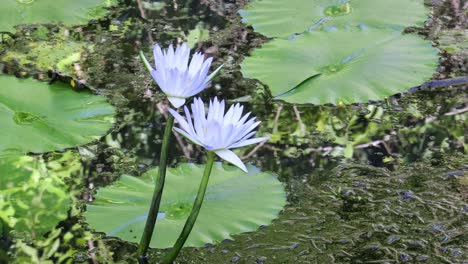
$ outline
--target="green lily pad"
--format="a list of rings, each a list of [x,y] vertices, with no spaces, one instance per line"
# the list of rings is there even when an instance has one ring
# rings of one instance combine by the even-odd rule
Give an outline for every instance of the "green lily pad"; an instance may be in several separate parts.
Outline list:
[[[9,32],[13,31],[16,25],[25,24],[42,24],[55,22],[59,22],[69,26],[79,24],[84,24],[93,19],[98,18],[106,13],[106,7],[114,4],[115,0],[58,0],[2,0],[0,4],[0,32]]]
[[[430,79],[435,71],[438,61],[437,50],[432,47],[430,42],[426,41],[415,35],[403,35],[397,32],[369,29],[355,31],[327,31],[307,32],[293,40],[276,39],[255,50],[250,57],[246,58],[241,66],[244,77],[257,79],[268,85],[274,97],[293,103],[310,103],[314,104],[367,102],[369,100],[376,100],[405,91],[409,88],[420,84]]]
[[[7,225],[15,230],[17,234],[33,238],[43,235],[54,227],[60,221],[66,219],[68,210],[71,203],[71,196],[67,189],[67,185],[63,182],[62,178],[52,173],[48,172],[42,159],[26,156],[16,157],[0,158],[0,173],[1,177],[0,186],[0,207],[2,210],[0,217]]]
[[[293,0],[289,1],[269,0],[257,0],[248,5],[246,9],[240,11],[244,23],[248,24],[253,26],[254,30],[268,37],[286,37],[294,33],[301,33],[318,25],[322,24],[326,27],[336,27],[341,28],[359,26],[378,28],[390,28],[400,30],[408,26],[421,25],[427,18],[427,12],[424,6],[424,0],[352,0],[347,1],[339,0]]]
[[[56,83],[51,85],[30,79],[18,79],[14,77],[0,75],[0,121],[2,125],[0,132],[0,156],[16,154],[23,154],[29,152],[46,152],[85,144],[98,139],[108,131],[113,126],[115,109],[107,102],[105,97],[94,95],[88,92],[75,92],[68,86],[62,83]]]
[[[232,239],[230,235],[256,230],[259,226],[269,224],[276,216],[286,203],[284,188],[274,175],[262,172],[252,165],[248,166],[249,173],[244,173],[240,169],[215,163],[213,168],[204,202],[197,221],[187,241],[185,246],[202,246],[207,243],[215,243],[227,239]],[[96,200],[88,206],[85,215],[90,227],[100,232],[132,242],[138,242],[143,231],[154,187],[154,180],[157,174],[157,169],[152,169],[139,178],[125,175],[111,186],[101,188],[96,195]],[[168,169],[161,207],[151,245],[152,247],[163,248],[171,247],[178,237],[191,210],[203,172],[204,166],[185,163],[176,168]]]

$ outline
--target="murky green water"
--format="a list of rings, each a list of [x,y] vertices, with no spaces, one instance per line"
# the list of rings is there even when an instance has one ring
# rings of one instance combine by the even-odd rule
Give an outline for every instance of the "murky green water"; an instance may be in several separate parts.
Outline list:
[[[215,57],[214,68],[224,62],[224,68],[219,77],[201,96],[207,98],[216,95],[244,102],[263,122],[259,133],[271,135],[271,140],[257,149],[245,149],[241,155],[264,170],[276,172],[288,191],[288,205],[273,223],[254,232],[234,236],[235,240],[199,248],[185,248],[178,259],[179,263],[409,263],[467,263],[468,192],[467,121],[468,94],[465,86],[425,89],[370,104],[347,106],[297,106],[271,101],[267,88],[257,81],[242,78],[239,67],[243,57],[266,40],[241,24],[236,12],[245,1],[208,1],[169,1],[161,11],[149,11],[142,20],[138,7],[129,1],[113,11],[109,18],[69,32],[67,38],[94,44],[79,63],[79,69],[72,77],[76,80],[86,80],[86,85],[109,98],[118,109],[118,123],[114,131],[99,142],[79,148],[85,168],[70,184],[78,199],[76,208],[83,209],[85,202],[91,201],[95,188],[109,184],[123,173],[138,175],[157,164],[164,122],[162,98],[136,54],[140,48],[148,52],[154,42],[168,44],[200,25],[210,31],[210,39],[198,45],[199,49]],[[98,261],[102,263],[134,263],[136,246],[98,234],[81,244],[76,241],[85,236],[86,225],[79,213],[61,224],[65,231],[73,229],[77,251],[73,258],[78,263]],[[412,29],[436,41],[442,30],[461,27],[453,15],[450,1],[432,1],[434,15],[425,28]],[[0,52],[10,49],[26,50],[27,43],[46,38],[60,38],[63,33],[59,27],[50,26],[45,28],[26,27],[19,38],[4,40]],[[466,75],[467,56],[444,54],[436,79]],[[178,140],[170,155],[170,165],[185,161],[203,162],[204,156],[202,150]],[[22,76],[31,75],[44,79],[44,74],[34,64],[20,65],[11,60],[1,63],[2,71]],[[151,256],[157,258],[165,251],[153,250]],[[82,225],[78,228],[71,228],[77,223]]]

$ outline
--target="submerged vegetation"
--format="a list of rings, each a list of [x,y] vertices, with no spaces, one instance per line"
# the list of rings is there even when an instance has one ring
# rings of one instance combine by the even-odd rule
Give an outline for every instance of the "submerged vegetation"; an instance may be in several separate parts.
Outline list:
[[[230,105],[240,102],[262,122],[256,134],[269,140],[237,150],[225,159],[247,166],[248,174],[226,162],[214,162],[206,196],[197,221],[176,263],[366,263],[389,262],[462,263],[468,258],[467,237],[468,160],[467,121],[468,93],[466,30],[468,6],[461,1],[441,0],[429,1],[407,0],[384,1],[349,0],[163,1],[67,1],[13,0],[0,3],[0,116],[2,127],[0,134],[0,263],[137,263],[137,252],[159,171],[164,159],[160,157],[164,130],[171,118],[170,103],[151,77],[139,56],[140,51],[150,55],[156,42],[163,47],[188,41],[190,47],[212,59],[211,87],[199,93],[200,98],[220,97]],[[176,124],[194,144],[175,133],[167,152],[167,177],[148,258],[152,262],[162,262],[179,235],[192,208],[207,157],[204,153],[206,146],[185,128]]]

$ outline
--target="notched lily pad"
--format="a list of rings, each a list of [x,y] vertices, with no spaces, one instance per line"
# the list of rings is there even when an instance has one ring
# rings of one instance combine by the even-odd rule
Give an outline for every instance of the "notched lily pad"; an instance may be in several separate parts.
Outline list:
[[[276,39],[255,50],[250,57],[246,58],[241,66],[244,77],[257,79],[268,85],[275,98],[294,103],[310,103],[314,104],[367,102],[369,100],[377,100],[405,91],[409,88],[420,84],[430,79],[435,71],[438,61],[437,50],[432,47],[430,43],[415,35],[403,35],[398,32],[370,29],[355,31],[327,31],[307,32],[293,40]]]
[[[62,23],[68,26],[87,23],[89,20],[98,18],[106,14],[106,7],[115,4],[116,0],[58,0],[2,0],[0,4],[0,32],[9,32],[14,31],[14,26],[22,24],[42,24],[56,22]]]
[[[215,243],[230,238],[234,234],[256,230],[261,225],[269,225],[286,203],[284,188],[274,175],[260,171],[252,165],[248,166],[249,173],[245,173],[236,168],[224,166],[220,163],[215,163],[213,168],[204,203],[194,228],[185,246],[202,246],[207,243]],[[95,201],[87,207],[86,218],[91,227],[97,231],[132,242],[138,242],[143,231],[151,199],[157,172],[156,167],[139,177],[124,175],[112,185],[99,189]],[[178,237],[189,214],[195,198],[204,167],[188,163],[183,163],[176,168],[168,169],[158,222],[151,243],[151,247],[164,248],[171,247]]]
[[[349,27],[360,26],[378,28],[390,28],[400,30],[409,26],[422,25],[427,18],[427,14],[423,0],[350,0],[346,1],[340,0],[293,0],[289,1],[267,0],[256,0],[247,6],[246,10],[241,10],[240,13],[243,18],[243,22],[253,26],[254,30],[269,37],[286,37],[296,33],[301,33],[307,30],[311,30],[321,25],[326,28],[336,28],[343,29]]]
[[[46,152],[81,145],[100,138],[113,126],[115,109],[107,102],[105,97],[94,95],[88,92],[76,92],[66,85],[61,83],[56,83],[51,85],[30,79],[18,79],[14,77],[0,75],[0,119],[2,126],[0,133],[0,156],[23,154],[29,152]]]

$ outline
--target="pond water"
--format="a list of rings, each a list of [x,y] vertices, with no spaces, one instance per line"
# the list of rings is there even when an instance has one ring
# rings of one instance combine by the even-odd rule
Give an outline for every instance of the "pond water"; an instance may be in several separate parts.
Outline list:
[[[69,74],[59,73],[56,77],[63,81],[75,80],[77,89],[84,85],[97,93],[106,96],[117,109],[116,125],[109,134],[99,141],[78,148],[83,167],[68,184],[77,199],[68,219],[60,223],[62,243],[58,251],[74,250],[70,258],[75,263],[136,263],[136,245],[98,233],[91,234],[82,215],[86,203],[91,202],[97,188],[110,184],[122,174],[139,175],[157,164],[168,106],[137,56],[141,48],[148,55],[154,42],[166,46],[176,40],[191,38],[203,40],[194,47],[215,58],[212,68],[224,63],[223,69],[210,88],[201,93],[202,98],[217,96],[242,102],[263,121],[258,134],[270,134],[271,140],[257,147],[241,149],[239,155],[263,170],[276,173],[287,191],[287,205],[270,225],[259,227],[258,231],[234,235],[234,239],[200,248],[183,248],[176,263],[468,263],[468,184],[467,127],[468,97],[466,84],[421,89],[368,104],[327,106],[297,105],[272,100],[268,88],[256,80],[243,78],[239,66],[245,56],[268,40],[241,23],[237,12],[248,1],[172,0],[163,4],[148,2],[146,8],[129,1],[123,1],[105,18],[65,31],[58,25],[21,27],[14,38],[4,35],[0,47],[0,67],[4,73],[47,80],[46,73],[31,56],[31,63],[22,64],[3,55],[10,50],[29,52],[28,43],[46,39],[66,38],[85,45],[84,53]],[[454,1],[425,1],[433,14],[424,27],[408,29],[436,41],[446,29],[466,30],[466,5],[459,4],[460,10],[454,9]],[[434,80],[466,76],[468,61],[467,51],[463,49],[455,54],[442,53],[438,70],[434,75]],[[171,167],[186,161],[202,163],[205,157],[203,150],[177,138],[168,156]],[[158,259],[167,251],[151,249],[151,259]],[[7,250],[12,242],[3,238],[0,249]],[[44,154],[46,159],[61,154]],[[30,240],[32,247],[42,248]],[[454,45],[458,40],[448,38]]]

